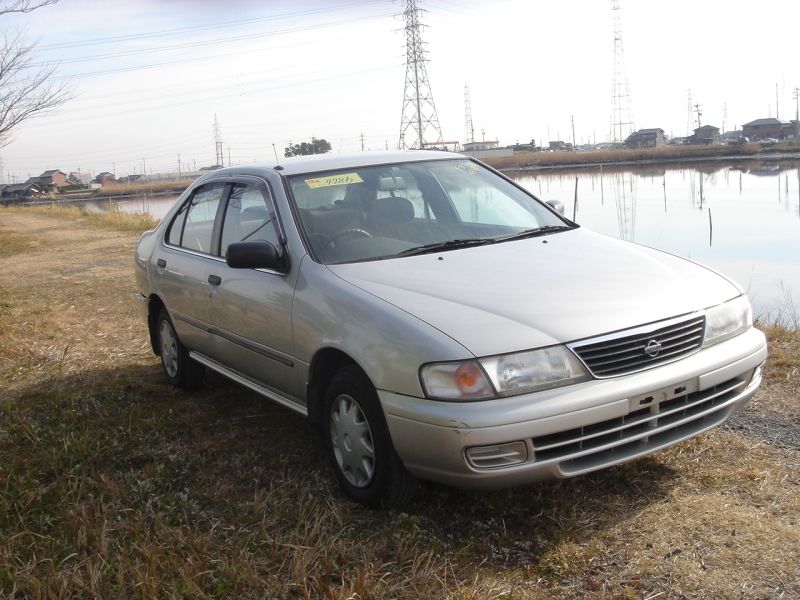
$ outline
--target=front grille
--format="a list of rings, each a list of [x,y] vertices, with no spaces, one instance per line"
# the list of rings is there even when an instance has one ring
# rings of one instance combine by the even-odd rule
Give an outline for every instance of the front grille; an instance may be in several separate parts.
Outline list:
[[[569,345],[595,377],[611,377],[636,372],[679,359],[701,348],[704,336],[705,317],[701,315],[692,318],[667,321],[661,326],[657,323],[651,326],[622,331],[617,334],[595,338],[574,343]],[[656,345],[661,345],[657,352],[653,352]],[[649,345],[652,354],[646,353]]]
[[[597,464],[614,462],[645,451],[648,447],[655,448],[686,437],[691,434],[721,422],[727,417],[731,407],[726,404],[738,395],[746,382],[742,379],[736,378],[699,392],[682,395],[655,405],[639,409],[624,416],[585,426],[533,438],[534,462],[561,460],[560,468],[566,472],[573,470],[578,471]]]

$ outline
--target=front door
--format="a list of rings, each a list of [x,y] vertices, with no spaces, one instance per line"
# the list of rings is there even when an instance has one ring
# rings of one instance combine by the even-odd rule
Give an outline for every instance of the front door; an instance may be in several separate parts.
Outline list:
[[[214,265],[209,273],[217,283],[211,287],[211,316],[216,336],[212,357],[222,364],[243,374],[270,388],[297,398],[303,398],[295,372],[296,360],[293,355],[291,312],[297,269],[287,274],[259,269],[234,269],[221,262]],[[280,241],[277,215],[266,185],[261,180],[244,183],[234,183],[224,213],[220,238],[220,254],[223,258],[229,244],[241,241],[268,241],[281,251],[285,251]]]

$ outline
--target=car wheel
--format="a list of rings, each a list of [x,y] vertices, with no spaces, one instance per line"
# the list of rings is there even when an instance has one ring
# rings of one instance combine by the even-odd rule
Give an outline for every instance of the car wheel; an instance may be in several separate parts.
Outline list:
[[[167,380],[174,386],[189,390],[197,389],[203,384],[204,367],[190,358],[188,352],[179,339],[166,309],[162,308],[160,312],[156,323],[161,361]]]
[[[363,372],[355,364],[339,370],[331,380],[324,398],[323,424],[325,445],[341,487],[350,498],[368,506],[400,506],[410,501],[416,489],[416,480],[404,467],[393,446],[375,388]]]

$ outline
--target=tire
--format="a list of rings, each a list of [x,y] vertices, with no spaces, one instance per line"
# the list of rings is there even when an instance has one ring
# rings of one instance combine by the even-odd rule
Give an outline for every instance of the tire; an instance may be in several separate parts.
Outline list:
[[[344,493],[352,499],[367,506],[401,506],[410,502],[416,490],[417,481],[404,467],[393,446],[375,388],[365,374],[354,364],[339,370],[331,380],[324,396],[322,418],[323,440],[325,448]]]
[[[156,323],[156,330],[160,357],[165,376],[171,385],[187,390],[195,390],[202,386],[204,375],[204,366],[189,358],[189,353],[178,338],[171,320],[165,308],[161,308]]]

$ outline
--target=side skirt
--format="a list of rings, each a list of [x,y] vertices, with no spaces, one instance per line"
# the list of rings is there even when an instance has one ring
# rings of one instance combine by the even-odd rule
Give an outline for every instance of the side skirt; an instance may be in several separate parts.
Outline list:
[[[292,398],[265,386],[245,376],[238,373],[207,357],[192,350],[189,354],[192,359],[212,370],[253,391],[275,402],[304,416],[308,414],[306,406]]]

